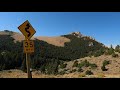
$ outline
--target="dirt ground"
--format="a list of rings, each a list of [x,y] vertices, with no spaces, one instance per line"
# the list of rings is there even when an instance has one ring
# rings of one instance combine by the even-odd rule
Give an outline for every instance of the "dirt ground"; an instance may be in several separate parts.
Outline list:
[[[91,71],[95,74],[91,75],[85,75],[85,73],[75,72],[62,75],[46,75],[39,72],[41,71],[36,71],[35,69],[32,73],[32,78],[120,78],[120,53],[119,55],[118,53],[119,57],[115,58],[110,55],[104,55],[97,57],[87,57],[79,59],[76,60],[79,62],[86,60],[90,62],[90,63],[94,63],[98,66],[97,67],[96,69],[91,69]],[[23,71],[16,69],[12,69],[10,70],[6,70],[0,71],[0,78],[27,78],[27,73],[24,73]],[[106,71],[102,71],[101,68],[102,64],[104,60],[106,60],[110,61],[110,65],[109,63],[106,67],[108,70]],[[66,69],[71,70],[74,68],[72,67],[74,62],[74,61],[70,61],[68,62],[64,62],[68,64],[67,65]],[[85,69],[87,70],[86,67]]]
[[[120,74],[118,75],[109,75],[111,74],[107,75],[108,74],[104,75],[106,74],[91,75],[86,75],[78,73],[73,73],[61,75],[48,75],[42,74],[38,71],[34,71],[33,73],[32,71],[32,78],[120,78]],[[27,73],[24,73],[23,71],[15,69],[11,70],[8,70],[0,71],[0,78],[27,78]]]

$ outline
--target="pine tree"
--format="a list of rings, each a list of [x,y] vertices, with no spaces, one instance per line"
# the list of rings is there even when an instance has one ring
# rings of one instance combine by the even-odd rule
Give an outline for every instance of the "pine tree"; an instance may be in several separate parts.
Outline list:
[[[108,54],[111,55],[114,53],[114,48],[113,50],[112,44],[111,46],[108,50]]]
[[[120,51],[120,46],[118,45],[115,47],[115,51],[118,52]]]

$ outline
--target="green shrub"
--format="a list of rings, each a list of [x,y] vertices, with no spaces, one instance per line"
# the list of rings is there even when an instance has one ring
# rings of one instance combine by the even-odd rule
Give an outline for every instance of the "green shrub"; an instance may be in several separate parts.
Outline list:
[[[107,71],[109,69],[106,69],[104,65],[101,67],[102,71]]]
[[[78,68],[78,72],[83,72],[83,69],[82,68]]]
[[[88,70],[84,73],[87,75],[94,75],[92,74],[94,73],[89,70]]]
[[[97,65],[95,64],[90,64],[90,67],[93,69],[97,68]]]
[[[105,53],[105,49],[101,48],[99,50],[95,52],[94,56],[97,57],[103,55]]]
[[[74,69],[69,72],[71,73],[76,72],[76,69]]]
[[[76,72],[76,69],[73,69],[72,72]]]
[[[97,57],[101,55],[100,52],[96,52],[94,55],[94,57]]]
[[[110,64],[110,62],[106,60],[103,61],[103,66],[105,66],[109,64]]]
[[[12,73],[12,71],[8,71],[8,73]]]
[[[118,57],[118,54],[113,53],[112,56],[113,57]]]
[[[86,60],[84,61],[79,64],[78,65],[79,69],[80,68],[84,67],[82,66],[89,67],[90,63]]]
[[[67,64],[64,64],[64,63],[60,65],[60,68],[63,68],[61,69],[66,68]]]
[[[72,67],[77,67],[78,65],[78,61],[75,61]]]
[[[89,67],[90,63],[86,60],[82,63],[84,63],[85,67]]]
[[[78,68],[82,68],[84,66],[84,62],[83,64],[82,62],[78,64]]]
[[[103,61],[103,66],[101,67],[102,71],[107,71],[108,69],[107,70],[105,66],[109,64],[110,64],[110,62],[106,60]]]
[[[115,47],[115,51],[118,52],[120,51],[120,46],[118,45]]]
[[[111,49],[111,47],[108,51],[109,56],[110,55],[114,54],[114,49]]]
[[[80,70],[83,66],[88,67],[89,67],[89,66],[93,69],[97,68],[97,65],[96,64],[92,64],[90,63],[86,60],[84,61],[79,64],[78,63],[78,67]],[[79,71],[79,70],[78,69],[78,71]]]
[[[112,48],[110,48],[105,51],[105,55],[110,55],[114,54],[114,49]]]

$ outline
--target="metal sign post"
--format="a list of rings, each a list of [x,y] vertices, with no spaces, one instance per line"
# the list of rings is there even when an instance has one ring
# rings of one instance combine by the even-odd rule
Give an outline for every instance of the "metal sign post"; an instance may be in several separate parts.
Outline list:
[[[22,33],[25,37],[26,41],[25,39],[23,43],[24,49],[24,53],[26,53],[26,62],[27,70],[28,78],[32,78],[32,73],[30,69],[30,65],[31,67],[30,62],[30,53],[33,53],[34,51],[34,42],[31,40],[30,39],[36,32],[32,26],[27,19],[23,24],[21,24],[18,28]]]
[[[30,70],[30,54],[28,53],[26,53],[26,62],[27,70],[28,78],[32,78],[32,74]]]

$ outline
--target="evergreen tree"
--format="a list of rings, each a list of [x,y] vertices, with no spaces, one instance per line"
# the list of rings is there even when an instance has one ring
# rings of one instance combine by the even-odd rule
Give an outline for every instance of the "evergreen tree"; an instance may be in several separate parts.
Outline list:
[[[118,45],[115,47],[115,51],[118,52],[120,51],[120,46]]]

